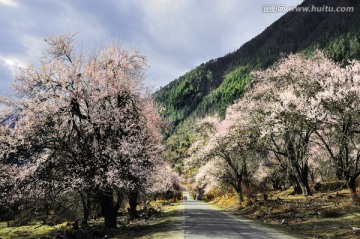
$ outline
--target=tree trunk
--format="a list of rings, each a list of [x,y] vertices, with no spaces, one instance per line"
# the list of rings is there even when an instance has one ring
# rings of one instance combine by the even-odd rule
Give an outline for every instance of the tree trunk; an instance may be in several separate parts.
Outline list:
[[[129,207],[130,205],[129,212],[129,216],[132,218],[137,218],[138,216],[136,209],[138,204],[138,191],[136,190],[131,190],[129,193]]]
[[[242,176],[240,175],[238,175],[237,183],[236,188],[236,192],[238,193],[239,205],[244,201],[242,187]]]
[[[309,184],[309,168],[307,163],[306,163],[302,170],[302,181],[304,185],[304,188],[302,188],[303,194],[305,196],[310,196],[312,195]]]
[[[307,162],[304,163],[303,167],[300,166],[302,161],[305,159],[299,155],[299,153],[300,152],[296,153],[298,151],[295,146],[291,139],[290,139],[287,146],[288,156],[289,161],[290,159],[291,166],[293,170],[300,187],[301,187],[302,193],[304,196],[308,196],[312,194],[311,193],[308,180],[309,172],[309,168]],[[307,140],[306,142],[302,143],[302,147],[307,146],[308,142]],[[301,155],[306,155],[304,154],[300,154]]]
[[[91,211],[90,207],[91,207],[90,203],[90,199],[84,194],[80,192],[81,202],[82,200],[83,214],[83,218],[82,223],[83,225],[87,225],[88,224],[88,220],[90,215],[90,209]]]
[[[353,202],[357,202],[359,200],[356,189],[356,177],[348,177],[347,182],[348,190],[349,188],[350,197]]]
[[[247,188],[250,188],[250,184],[249,173],[248,173],[246,161],[244,159],[242,170],[242,178]]]
[[[294,177],[294,182],[290,184],[290,185],[294,187],[294,194],[302,194],[302,190],[300,186],[299,182],[295,176]]]
[[[117,228],[117,211],[116,211],[109,207],[108,210],[103,211],[103,216],[105,220],[105,224],[104,222],[105,227],[112,228]]]
[[[310,188],[308,184],[309,183],[306,183],[302,181],[300,181],[299,184],[302,191],[302,195],[305,196],[310,196],[312,195],[311,192]]]
[[[119,208],[119,202],[114,202],[114,199],[113,192],[110,188],[110,190],[102,191],[98,193],[98,197],[99,203],[101,207],[102,216],[104,217],[105,221],[105,227],[112,228],[116,228],[117,226],[117,212]]]
[[[244,200],[242,191],[240,191],[239,193],[238,191],[239,204],[241,204]]]
[[[305,196],[311,196],[312,194],[310,188],[308,179],[309,175],[309,169],[307,165],[307,164],[302,168],[300,168],[300,167],[296,165],[294,168],[295,170],[296,178],[302,191],[302,195]]]
[[[90,200],[88,199],[86,200],[87,202],[83,204],[83,217],[82,224],[84,225],[88,225],[88,221],[90,214]]]

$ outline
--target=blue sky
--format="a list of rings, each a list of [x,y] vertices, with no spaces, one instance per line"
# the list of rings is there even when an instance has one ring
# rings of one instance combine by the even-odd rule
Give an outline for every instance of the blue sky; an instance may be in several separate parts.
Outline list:
[[[237,49],[244,43],[263,31],[269,25],[283,15],[283,13],[265,13],[261,11],[263,4],[284,4],[288,6],[296,6],[303,0],[227,0],[0,0],[0,94],[6,93],[9,89],[14,75],[19,67],[24,67],[31,63],[36,64],[46,46],[44,38],[50,35],[55,35],[59,33],[78,33],[76,39],[78,46],[85,50],[97,49],[108,42],[119,41],[125,46],[137,50],[148,57],[150,68],[147,73],[148,79],[147,84],[155,89],[166,84],[200,64],[214,58],[222,56]]]

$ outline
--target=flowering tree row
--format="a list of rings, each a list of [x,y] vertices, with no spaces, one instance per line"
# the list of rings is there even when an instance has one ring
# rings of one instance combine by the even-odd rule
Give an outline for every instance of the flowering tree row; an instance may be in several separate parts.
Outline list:
[[[238,199],[242,200],[240,182],[246,183],[246,179],[251,174],[259,180],[274,172],[269,169],[276,165],[280,171],[292,176],[303,195],[311,195],[309,184],[310,171],[322,164],[328,164],[338,179],[345,180],[353,200],[357,199],[355,182],[360,173],[360,63],[356,61],[349,62],[346,67],[342,67],[338,64],[328,59],[319,51],[315,51],[311,57],[307,57],[300,54],[292,55],[282,59],[269,69],[251,74],[253,79],[244,96],[228,109],[224,120],[211,117],[201,121],[198,129],[211,125],[211,130],[200,130],[207,135],[200,137],[198,141],[193,144],[191,157],[187,160],[189,167],[199,167],[196,177],[198,183],[202,182],[202,177],[209,177],[209,173],[217,177],[211,177],[214,181],[221,179],[224,172],[231,177],[231,184],[240,195]],[[210,186],[214,184],[210,179],[203,187]]]
[[[5,106],[1,110],[1,119],[13,119],[2,122],[0,135],[1,163],[7,167],[14,167],[15,175],[1,176],[2,187],[11,187],[6,180],[13,179],[12,199],[39,197],[47,198],[52,194],[55,198],[70,193],[75,193],[82,199],[84,222],[87,222],[91,208],[91,203],[95,202],[99,204],[107,227],[116,227],[117,210],[122,206],[125,193],[128,197],[132,214],[136,211],[137,199],[140,192],[169,190],[177,179],[161,157],[162,151],[160,128],[165,124],[158,114],[159,110],[143,85],[144,73],[147,67],[145,57],[136,52],[131,52],[114,44],[96,52],[75,52],[73,38],[67,34],[46,38],[49,47],[37,68],[31,65],[21,70],[14,85],[16,97],[1,97],[1,103]]]

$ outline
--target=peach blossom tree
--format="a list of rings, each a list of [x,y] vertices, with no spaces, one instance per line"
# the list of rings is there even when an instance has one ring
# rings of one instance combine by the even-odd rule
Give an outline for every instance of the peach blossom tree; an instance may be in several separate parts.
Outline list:
[[[266,153],[258,142],[259,131],[255,124],[252,123],[252,107],[255,105],[245,97],[227,109],[225,120],[221,120],[215,117],[208,117],[200,121],[198,126],[204,137],[200,140],[194,143],[191,148],[193,152],[187,163],[191,165],[195,165],[200,168],[195,177],[198,185],[202,185],[208,192],[213,187],[222,183],[230,186],[238,193],[239,203],[244,200],[243,189],[243,185],[250,186],[251,177],[255,172],[259,164],[259,161]]]
[[[326,76],[319,80],[321,88],[316,96],[319,102],[319,109],[323,112],[324,116],[320,125],[315,132],[317,137],[316,139],[322,147],[334,168],[338,178],[346,181],[350,194],[352,200],[357,202],[358,198],[356,188],[356,180],[360,174],[360,61],[351,61],[345,68],[320,56],[326,64],[322,64],[320,70],[328,72]]]
[[[262,136],[267,143],[268,149],[278,157],[284,159],[295,175],[304,195],[311,195],[308,182],[309,172],[309,160],[322,155],[324,160],[331,162],[339,178],[346,181],[353,199],[356,194],[355,180],[360,175],[359,164],[359,112],[359,61],[353,61],[343,68],[338,64],[326,58],[322,52],[316,50],[311,57],[306,57],[300,54],[291,55],[283,59],[267,70],[253,74],[256,83],[253,88],[254,99],[258,99],[258,110],[262,128]]]
[[[32,65],[20,70],[14,85],[16,95],[9,98],[2,97],[2,118],[9,114],[17,118],[15,127],[4,137],[2,148],[5,155],[17,154],[17,160],[21,160],[22,191],[31,194],[49,190],[59,193],[77,192],[83,201],[84,221],[88,219],[91,208],[90,202],[94,201],[100,205],[102,215],[105,219],[105,226],[115,228],[118,209],[121,207],[125,192],[140,190],[146,190],[145,186],[162,151],[160,129],[162,122],[156,105],[143,85],[147,66],[145,57],[137,52],[130,51],[115,44],[111,44],[96,52],[77,52],[74,47],[73,37],[68,35],[59,35],[46,38],[49,47],[37,67]],[[23,155],[19,148],[25,149]]]

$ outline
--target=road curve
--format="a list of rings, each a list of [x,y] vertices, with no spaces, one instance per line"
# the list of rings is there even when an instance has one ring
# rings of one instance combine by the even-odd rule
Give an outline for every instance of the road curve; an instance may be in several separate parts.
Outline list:
[[[294,239],[299,237],[287,235],[281,232],[278,232],[273,229],[265,228],[260,228],[260,226],[255,224],[249,220],[235,218],[229,215],[214,209],[209,205],[203,202],[191,200],[187,192],[182,195],[187,196],[188,200],[184,202],[184,238],[189,239],[205,239],[209,238],[214,239],[249,238],[264,239],[273,239],[277,238],[286,239]]]

